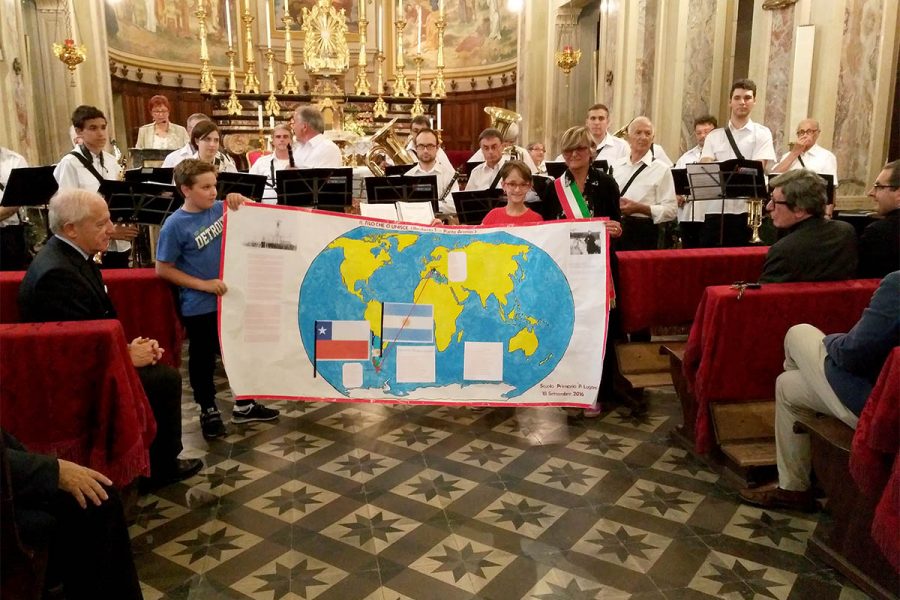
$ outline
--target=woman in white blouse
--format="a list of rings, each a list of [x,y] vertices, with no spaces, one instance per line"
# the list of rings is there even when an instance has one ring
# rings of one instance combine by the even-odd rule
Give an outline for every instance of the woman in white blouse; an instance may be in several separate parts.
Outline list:
[[[227,154],[220,151],[220,133],[216,124],[211,121],[203,121],[195,125],[191,133],[190,143],[195,150],[193,157],[212,164],[217,168],[217,172],[239,172],[233,161]]]
[[[168,99],[161,95],[154,95],[147,104],[154,121],[140,127],[136,144],[136,148],[163,149],[169,149],[173,150],[182,147],[188,142],[189,136],[185,128],[169,121],[170,108]]]

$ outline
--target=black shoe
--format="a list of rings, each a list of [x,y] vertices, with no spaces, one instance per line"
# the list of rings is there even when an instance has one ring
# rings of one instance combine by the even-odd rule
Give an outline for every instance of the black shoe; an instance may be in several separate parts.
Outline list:
[[[263,421],[269,421],[277,419],[280,414],[278,410],[265,407],[255,402],[253,402],[247,409],[241,410],[242,407],[237,406],[233,409],[232,416],[232,423],[240,424],[245,423]]]
[[[208,440],[224,437],[227,432],[220,413],[216,407],[211,407],[201,411],[200,421],[203,437]]]
[[[199,459],[176,459],[175,464],[171,467],[167,469],[157,469],[153,471],[151,477],[144,480],[141,485],[141,491],[147,491],[160,488],[165,486],[191,477],[199,472],[204,467],[203,462]]]

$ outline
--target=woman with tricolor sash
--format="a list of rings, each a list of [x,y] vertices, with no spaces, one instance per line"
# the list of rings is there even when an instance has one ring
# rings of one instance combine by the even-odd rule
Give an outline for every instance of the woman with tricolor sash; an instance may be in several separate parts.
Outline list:
[[[611,238],[610,249],[610,269],[614,286],[618,279],[618,272],[614,240],[622,236],[621,217],[619,206],[619,188],[614,178],[591,166],[596,145],[586,126],[577,126],[568,129],[561,137],[560,144],[567,171],[551,185],[547,187],[542,196],[542,213],[546,220],[559,219],[575,219],[604,217],[608,218],[607,229]],[[582,411],[585,417],[599,417],[602,401],[610,402],[613,398],[613,384],[617,369],[614,344],[621,336],[617,309],[610,310],[605,356],[601,384],[594,408]]]

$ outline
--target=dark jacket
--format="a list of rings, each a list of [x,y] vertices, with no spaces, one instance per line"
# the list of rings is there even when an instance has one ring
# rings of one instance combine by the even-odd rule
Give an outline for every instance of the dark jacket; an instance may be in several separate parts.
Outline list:
[[[881,278],[892,272],[900,269],[900,209],[896,209],[889,213],[884,218],[872,223],[865,228],[859,240],[859,268],[858,272],[860,278]]]
[[[590,166],[588,173],[583,194],[592,217],[607,217],[611,220],[621,221],[621,214],[619,206],[619,188],[614,178]],[[553,220],[561,218],[565,218],[560,201],[557,196],[555,185],[551,184],[544,189],[539,207],[531,207],[538,211],[545,220]],[[571,182],[571,175],[567,169],[564,176]]]
[[[22,321],[29,322],[68,321],[116,318],[116,312],[105,290],[99,268],[90,258],[85,260],[78,251],[54,235],[37,255],[28,269],[19,287],[18,300]]]
[[[842,221],[828,220],[821,217],[811,217],[796,224],[788,230],[788,234],[777,241],[768,251],[760,279],[760,283],[806,282],[854,279],[857,268],[857,244],[855,231],[851,225]]]

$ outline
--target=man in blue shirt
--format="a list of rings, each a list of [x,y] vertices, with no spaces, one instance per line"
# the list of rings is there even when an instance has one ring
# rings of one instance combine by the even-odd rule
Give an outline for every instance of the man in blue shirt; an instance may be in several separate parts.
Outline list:
[[[860,413],[889,354],[900,341],[900,271],[894,271],[883,279],[860,319],[848,333],[825,335],[810,324],[795,325],[787,333],[785,339],[785,370],[776,381],[776,407],[775,426],[778,482],[757,488],[741,490],[740,497],[748,503],[769,508],[785,508],[812,511],[817,508],[810,486],[811,463],[808,434],[798,434],[793,431],[794,422],[814,417],[818,413],[834,416],[855,429]]]

